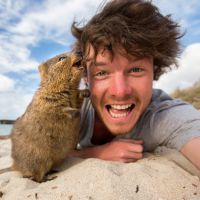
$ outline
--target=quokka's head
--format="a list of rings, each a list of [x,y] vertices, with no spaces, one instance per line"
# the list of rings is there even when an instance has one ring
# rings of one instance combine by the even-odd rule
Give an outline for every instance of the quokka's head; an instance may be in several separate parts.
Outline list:
[[[84,69],[82,65],[82,58],[80,54],[70,53],[65,53],[48,60],[40,65],[39,68],[41,79],[41,85],[47,85],[51,87],[60,88],[63,86],[66,90],[66,88],[71,89],[78,89],[81,77]]]

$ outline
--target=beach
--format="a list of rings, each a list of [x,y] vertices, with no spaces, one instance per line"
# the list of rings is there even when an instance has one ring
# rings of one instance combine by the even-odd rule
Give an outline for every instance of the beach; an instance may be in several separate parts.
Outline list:
[[[58,172],[48,176],[53,180],[41,183],[37,183],[27,178],[23,178],[19,172],[14,171],[10,171],[0,174],[0,199],[5,200],[31,200],[35,199],[48,200],[200,200],[200,171],[195,168],[191,163],[176,151],[160,147],[152,154],[147,153],[144,158],[134,163],[130,163],[126,164],[117,162],[104,161],[97,159],[66,158],[65,162],[57,168]],[[11,144],[9,139],[4,140],[0,140],[0,169],[6,168],[12,165],[12,160],[10,156]]]

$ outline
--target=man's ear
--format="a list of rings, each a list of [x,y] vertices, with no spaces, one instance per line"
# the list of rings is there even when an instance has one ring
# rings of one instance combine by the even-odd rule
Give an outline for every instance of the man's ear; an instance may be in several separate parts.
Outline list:
[[[85,67],[83,75],[83,80],[86,87],[88,88],[89,84],[88,73],[87,74],[87,69]]]
[[[87,89],[89,85],[88,78],[89,77],[85,76],[84,75],[83,80],[85,84],[85,85]]]
[[[44,64],[40,64],[38,68],[39,70],[41,80],[44,80],[46,78],[47,72],[47,66]]]

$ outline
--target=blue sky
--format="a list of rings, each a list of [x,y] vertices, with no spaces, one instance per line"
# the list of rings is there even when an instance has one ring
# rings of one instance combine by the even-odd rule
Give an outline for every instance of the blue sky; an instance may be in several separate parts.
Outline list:
[[[35,91],[39,84],[38,64],[43,61],[60,53],[69,51],[74,40],[70,32],[70,28],[71,24],[74,19],[79,22],[86,22],[96,12],[98,7],[102,2],[102,0],[13,0],[0,0],[0,109],[0,119],[7,118],[14,119],[24,113],[26,107],[30,102]],[[170,93],[177,88],[185,88],[190,86],[196,81],[200,79],[200,16],[199,12],[200,8],[200,0],[175,0],[171,1],[167,0],[153,0],[154,4],[157,5],[163,14],[171,14],[173,18],[182,26],[182,30],[187,32],[182,40],[183,49],[183,53],[178,60],[180,68],[162,76],[159,81],[155,83],[155,88],[160,88]]]

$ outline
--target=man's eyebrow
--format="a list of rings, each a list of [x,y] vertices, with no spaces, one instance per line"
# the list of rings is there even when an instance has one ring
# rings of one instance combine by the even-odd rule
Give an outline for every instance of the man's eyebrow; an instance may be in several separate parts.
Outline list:
[[[92,64],[94,66],[102,66],[107,64],[104,62],[97,62],[91,59],[89,59],[85,61],[89,63],[89,68]]]

